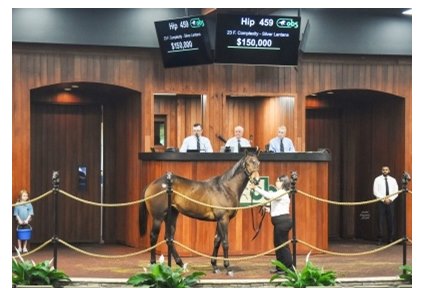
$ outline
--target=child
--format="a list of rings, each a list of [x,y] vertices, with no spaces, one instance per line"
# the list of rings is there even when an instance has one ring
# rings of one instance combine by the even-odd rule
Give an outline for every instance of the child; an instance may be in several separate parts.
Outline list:
[[[33,208],[31,203],[27,203],[23,204],[20,204],[14,207],[14,216],[16,217],[18,225],[18,229],[25,228],[27,228],[29,223],[31,219],[34,214],[33,212]],[[29,194],[27,190],[24,189],[20,191],[20,193],[17,202],[24,202],[28,200],[29,198]],[[23,240],[23,247],[21,240],[18,239],[18,249],[20,253],[26,253],[28,252],[27,245],[27,240]]]

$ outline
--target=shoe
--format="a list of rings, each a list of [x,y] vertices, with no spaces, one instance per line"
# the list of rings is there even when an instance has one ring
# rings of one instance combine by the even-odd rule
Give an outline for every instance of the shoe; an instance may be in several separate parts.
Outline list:
[[[18,249],[17,249],[20,254],[22,253],[22,249],[20,248]]]
[[[24,253],[28,253],[28,252],[27,248],[23,248],[22,252]]]
[[[272,274],[279,274],[280,275],[285,274],[285,272],[281,270],[277,269],[271,269],[270,272]]]

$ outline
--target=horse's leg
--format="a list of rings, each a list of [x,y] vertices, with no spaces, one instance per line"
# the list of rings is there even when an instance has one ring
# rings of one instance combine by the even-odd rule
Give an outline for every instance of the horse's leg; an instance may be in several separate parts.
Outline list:
[[[175,208],[172,208],[171,215],[171,231],[170,229],[171,235],[171,240],[173,240],[176,229],[176,223],[179,213]],[[183,267],[183,262],[177,251],[173,242],[172,241],[171,248],[171,252],[174,259],[177,265],[178,265],[181,267]]]
[[[163,218],[159,219],[157,218],[153,218],[152,229],[151,228],[150,239],[150,246],[154,246],[157,242],[158,240],[158,236],[160,229],[161,224],[163,220]],[[151,249],[151,256],[150,263],[152,264],[156,263],[156,248],[152,248],[154,249]]]
[[[223,217],[218,222],[219,233],[221,234],[222,240],[222,245],[224,254],[224,258],[228,258],[228,251],[229,247],[228,236],[228,228],[229,218],[227,217]],[[230,265],[229,260],[224,260],[224,266],[227,270],[227,274],[232,275],[232,273],[233,273],[229,267]]]
[[[213,257],[217,257],[219,248],[221,243],[221,235],[220,233],[218,223],[216,227],[216,232],[215,234],[213,251],[212,255]],[[214,258],[211,259],[211,264],[213,268],[213,273],[218,273],[220,272],[218,267],[217,266],[217,260]]]

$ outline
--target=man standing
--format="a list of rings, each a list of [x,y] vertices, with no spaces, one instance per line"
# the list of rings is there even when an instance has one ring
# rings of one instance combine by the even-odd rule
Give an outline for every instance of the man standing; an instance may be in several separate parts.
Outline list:
[[[389,177],[390,170],[388,166],[382,166],[382,175],[376,177],[374,181],[373,190],[375,197],[379,198],[383,198],[378,204],[378,212],[379,216],[378,227],[378,244],[381,244],[383,237],[384,221],[386,221],[387,230],[388,244],[394,240],[394,208],[393,201],[397,198],[398,194],[395,194],[389,197],[386,197],[394,193],[398,192],[398,185],[396,179],[390,176]]]
[[[194,123],[192,131],[192,135],[185,138],[179,151],[182,152],[187,152],[187,150],[196,150],[200,152],[213,152],[213,149],[210,140],[206,137],[202,136],[203,131],[202,126],[202,125],[198,123]]]
[[[225,147],[232,147],[232,152],[239,152],[241,147],[250,147],[250,141],[245,138],[242,137],[244,132],[244,128],[241,126],[236,126],[234,129],[234,134],[235,136],[227,140]]]

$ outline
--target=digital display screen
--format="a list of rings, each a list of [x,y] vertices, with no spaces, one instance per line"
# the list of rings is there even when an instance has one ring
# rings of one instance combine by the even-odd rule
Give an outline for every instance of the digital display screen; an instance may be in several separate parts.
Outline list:
[[[273,16],[218,14],[217,17],[216,36],[215,53],[215,62],[222,63],[256,64],[267,65],[282,65],[293,66],[298,64],[298,57],[300,26],[300,17],[295,17]]]
[[[211,51],[209,36],[204,16],[191,16],[193,17],[182,18],[155,22],[155,27],[165,69],[166,68],[205,64],[209,64],[213,62],[213,57]]]

